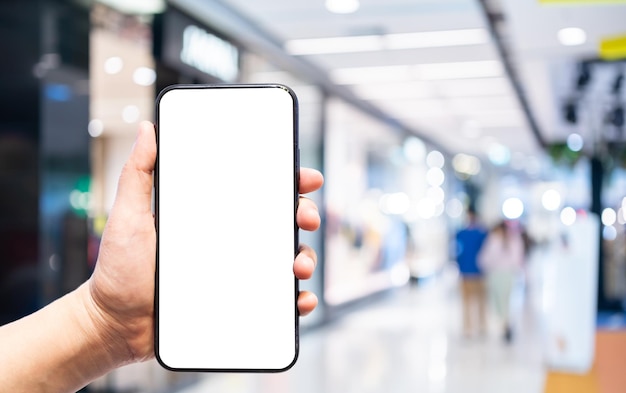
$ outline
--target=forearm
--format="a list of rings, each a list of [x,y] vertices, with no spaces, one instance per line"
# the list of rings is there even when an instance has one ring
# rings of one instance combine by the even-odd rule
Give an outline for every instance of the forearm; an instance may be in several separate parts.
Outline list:
[[[89,305],[88,287],[84,285],[33,314],[0,328],[0,382],[1,390],[9,392],[47,393],[74,392],[87,384],[94,379],[121,365],[122,361],[111,354],[119,353],[113,349],[116,341],[109,337],[103,327],[96,323]]]

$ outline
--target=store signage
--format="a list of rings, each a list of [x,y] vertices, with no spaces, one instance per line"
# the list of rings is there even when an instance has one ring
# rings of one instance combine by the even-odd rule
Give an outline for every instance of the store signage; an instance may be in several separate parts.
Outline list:
[[[184,63],[210,75],[215,76],[225,81],[234,81],[238,76],[239,52],[235,46],[195,25],[189,25],[184,30],[182,39],[183,41],[180,56],[180,60]]]
[[[605,60],[615,60],[626,59],[626,35],[619,35],[621,36],[608,37],[601,40],[600,45],[599,53],[601,58]]]
[[[210,81],[217,80],[225,82],[236,82],[239,76],[240,50],[236,45],[210,31],[208,27],[202,26],[193,19],[174,9],[169,8],[163,17],[162,27],[154,33],[162,38],[155,41],[155,57],[182,74],[204,81]]]

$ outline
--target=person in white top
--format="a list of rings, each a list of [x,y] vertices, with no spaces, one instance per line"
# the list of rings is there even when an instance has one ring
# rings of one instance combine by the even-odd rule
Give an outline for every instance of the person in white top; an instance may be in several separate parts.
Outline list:
[[[525,244],[521,232],[510,223],[503,221],[492,228],[488,235],[478,256],[478,262],[480,266],[487,274],[487,281],[489,293],[493,300],[495,310],[503,325],[504,339],[509,343],[512,339],[512,329],[509,309],[511,294],[514,283],[524,264],[525,256]]]

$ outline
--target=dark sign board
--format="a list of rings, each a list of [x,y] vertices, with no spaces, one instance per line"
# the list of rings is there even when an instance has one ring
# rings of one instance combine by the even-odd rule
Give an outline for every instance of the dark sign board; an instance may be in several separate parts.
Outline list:
[[[199,22],[177,10],[170,7],[165,13],[159,16],[159,20],[155,22],[155,31],[154,50],[155,58],[183,74],[203,80],[211,79],[226,82],[236,82],[239,76],[240,50],[236,45],[217,34]]]

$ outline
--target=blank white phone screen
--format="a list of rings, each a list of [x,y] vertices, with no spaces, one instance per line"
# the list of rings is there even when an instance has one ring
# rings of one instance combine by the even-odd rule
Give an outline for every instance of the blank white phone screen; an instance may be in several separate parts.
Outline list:
[[[279,85],[225,86],[176,87],[163,93],[158,101],[157,224],[158,245],[156,306],[157,310],[156,346],[157,356],[162,365],[174,369],[213,370],[255,370],[278,371],[290,367],[297,358],[298,327],[296,307],[297,285],[293,272],[293,262],[297,244],[297,231],[295,227],[295,211],[297,196],[296,173],[297,136],[296,131],[297,106],[295,96],[288,88]]]

